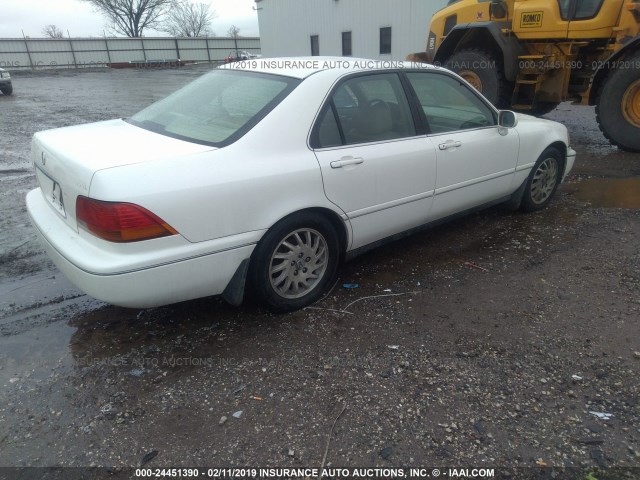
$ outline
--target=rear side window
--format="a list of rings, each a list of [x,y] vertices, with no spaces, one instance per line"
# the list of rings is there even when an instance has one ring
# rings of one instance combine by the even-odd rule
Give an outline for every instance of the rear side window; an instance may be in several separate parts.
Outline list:
[[[334,147],[342,145],[343,141],[341,135],[337,120],[335,116],[333,105],[330,104],[325,107],[323,114],[320,116],[317,129],[317,145],[323,148]]]
[[[201,77],[175,93],[132,116],[128,121],[137,126],[172,137],[203,144],[215,146],[224,146],[236,140],[256,124],[299,84],[299,80],[281,76],[251,72],[217,70]]]
[[[317,148],[325,148],[344,144],[349,145],[383,141],[415,136],[416,131],[411,112],[401,81],[396,73],[386,73],[383,74],[360,75],[344,81],[333,93],[314,129],[312,136],[312,147]]]

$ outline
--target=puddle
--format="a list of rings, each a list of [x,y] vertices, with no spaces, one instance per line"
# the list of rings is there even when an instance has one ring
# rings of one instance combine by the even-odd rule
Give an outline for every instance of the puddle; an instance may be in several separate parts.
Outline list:
[[[594,207],[611,208],[640,209],[640,177],[625,179],[590,179],[581,181],[575,184],[575,198],[591,203]]]
[[[36,381],[42,381],[55,371],[62,369],[70,369],[73,362],[69,355],[69,341],[76,329],[61,322],[58,322],[41,329],[37,329],[18,335],[2,337],[0,359],[0,385],[6,386],[17,381],[22,382],[27,380]]]

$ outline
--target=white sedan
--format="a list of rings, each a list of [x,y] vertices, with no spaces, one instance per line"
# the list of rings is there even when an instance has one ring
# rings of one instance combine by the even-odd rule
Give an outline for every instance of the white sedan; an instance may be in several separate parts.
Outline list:
[[[447,70],[408,63],[383,65],[373,61],[317,58],[244,61],[216,69],[163,100],[128,118],[44,131],[34,134],[31,154],[40,187],[27,194],[28,212],[49,256],[72,282],[93,297],[125,307],[152,307],[217,294],[238,305],[249,283],[260,300],[274,310],[288,311],[307,306],[319,298],[335,276],[339,262],[387,241],[463,213],[505,201],[528,212],[546,206],[574,163],[575,153],[570,147],[567,130],[562,124],[496,109],[461,78]]]

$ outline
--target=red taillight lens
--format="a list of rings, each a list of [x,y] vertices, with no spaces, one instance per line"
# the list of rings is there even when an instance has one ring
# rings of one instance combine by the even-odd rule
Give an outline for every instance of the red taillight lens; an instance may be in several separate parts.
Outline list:
[[[78,225],[100,238],[114,242],[131,242],[152,239],[177,234],[178,232],[157,216],[140,206],[129,203],[111,202],[101,201],[79,196],[76,202],[76,218]]]

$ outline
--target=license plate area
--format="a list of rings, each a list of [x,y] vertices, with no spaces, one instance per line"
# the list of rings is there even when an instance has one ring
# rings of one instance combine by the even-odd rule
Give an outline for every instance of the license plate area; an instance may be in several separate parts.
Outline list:
[[[36,165],[36,172],[39,184],[44,196],[50,204],[62,217],[66,218],[66,213],[61,186],[57,181]]]

